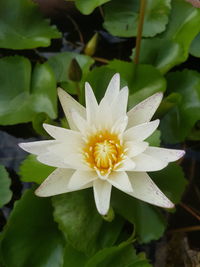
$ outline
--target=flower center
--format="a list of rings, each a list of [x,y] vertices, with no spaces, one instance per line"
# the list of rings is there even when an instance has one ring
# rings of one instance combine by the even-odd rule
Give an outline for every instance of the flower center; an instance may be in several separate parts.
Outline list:
[[[115,169],[120,165],[122,161],[125,157],[124,152],[124,147],[122,142],[116,134],[109,133],[108,131],[101,131],[89,137],[88,141],[84,149],[84,153],[85,159],[88,165],[95,170],[102,176],[105,176]]]
[[[118,152],[117,148],[115,144],[111,143],[111,140],[104,140],[103,142],[97,143],[96,144],[94,147],[94,160],[98,168],[104,168],[106,169],[112,167],[117,162]]]

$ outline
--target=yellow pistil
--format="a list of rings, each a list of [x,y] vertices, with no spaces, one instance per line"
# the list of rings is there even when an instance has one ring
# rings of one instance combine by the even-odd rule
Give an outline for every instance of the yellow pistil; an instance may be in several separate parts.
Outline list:
[[[101,131],[89,137],[85,147],[84,150],[85,161],[87,162],[90,167],[97,171],[100,175],[105,176],[118,166],[120,165],[120,164],[124,159],[124,147],[118,136],[118,135],[111,133],[107,131]]]

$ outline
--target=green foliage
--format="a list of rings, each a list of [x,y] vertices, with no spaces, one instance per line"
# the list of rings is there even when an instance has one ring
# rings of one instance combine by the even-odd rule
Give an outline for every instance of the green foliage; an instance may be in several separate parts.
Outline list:
[[[105,5],[105,19],[104,26],[112,35],[116,36],[125,37],[129,37],[136,36],[137,34],[139,11],[139,6],[140,0],[126,0],[122,1],[116,0]],[[144,25],[143,34],[144,37],[150,37],[155,35],[164,31],[167,23],[168,23],[168,17],[170,9],[170,0],[161,0],[157,1],[149,0],[147,3]]]
[[[12,191],[10,189],[11,181],[9,176],[4,166],[0,165],[0,208],[1,208],[11,200],[12,195]]]
[[[20,167],[19,173],[21,181],[26,182],[34,182],[40,184],[55,170],[55,168],[41,163],[37,160],[35,155],[28,155],[27,157],[22,163]]]
[[[159,37],[147,39],[142,40],[141,50],[140,55],[140,62],[147,64],[152,64],[162,72],[160,73],[165,73],[170,70],[174,66],[183,62],[187,59],[190,46],[191,43],[200,30],[200,10],[195,8],[190,4],[185,1],[179,0],[172,0],[172,10],[170,15],[170,19],[165,32],[162,33]],[[133,57],[135,52],[135,48],[133,51]]]
[[[85,15],[88,15],[93,12],[96,7],[100,6],[105,3],[111,1],[109,0],[75,0],[75,4],[76,6],[79,10],[79,11]]]
[[[38,113],[44,112],[52,118],[56,118],[57,114],[57,108],[56,85],[55,78],[53,73],[51,69],[47,63],[41,64],[37,64],[32,71],[31,69],[31,65],[29,60],[23,57],[17,56],[12,57],[5,57],[0,60],[0,94],[1,92],[0,107],[1,112],[0,115],[0,125],[10,125],[19,123],[28,122],[32,120],[34,115]]]
[[[164,218],[157,208],[150,205],[125,194],[122,192],[117,190],[113,190],[113,194],[112,205],[117,213],[119,214],[134,225],[136,235],[141,243],[146,243],[152,240],[157,240],[162,236],[164,231],[166,227],[166,222]]]
[[[175,72],[167,74],[168,88],[168,93],[174,92],[178,93],[181,97],[181,99],[177,105],[177,106],[170,110],[165,116],[161,122],[162,137],[164,141],[170,143],[174,143],[182,141],[188,136],[191,130],[194,125],[200,118],[200,75],[197,71],[185,70],[181,72]]]
[[[43,47],[50,46],[50,39],[55,38],[61,37],[61,35],[57,30],[55,26],[50,26],[49,20],[43,19],[36,4],[30,0],[20,0],[16,1],[10,0],[1,0],[0,5],[0,33],[1,31],[0,39],[0,48],[21,49],[30,49],[42,46]]]
[[[150,265],[143,254],[141,253],[137,255],[132,245],[128,242],[124,242],[118,246],[110,247],[111,248],[106,248],[100,251],[91,258],[90,259],[85,266],[86,267],[130,267],[128,266],[135,267],[150,267],[153,265]]]
[[[200,32],[194,39],[191,44],[189,52],[190,52],[190,54],[196,57],[200,57]]]
[[[57,196],[53,196],[54,215],[55,221],[59,224],[59,228],[64,234],[67,240],[76,250],[84,252],[88,255],[92,255],[98,250],[102,248],[112,246],[116,241],[121,231],[124,221],[117,217],[112,222],[108,222],[104,221],[97,211],[94,203],[93,196],[91,192],[87,190],[81,190],[81,191],[64,194]]]
[[[4,231],[0,245],[0,248],[4,263],[6,267],[14,267],[28,266],[33,267],[37,266],[46,267],[62,267],[63,243],[63,238],[61,234],[58,230],[56,224],[53,220],[51,203],[49,199],[45,199],[34,196],[33,190],[27,190],[20,200],[16,202],[13,210],[11,214],[7,225]]]
[[[176,204],[180,202],[183,193],[187,184],[187,182],[184,176],[183,170],[182,170],[181,166],[180,166],[175,163],[171,163],[164,169],[158,172],[155,172],[151,173],[151,177],[158,186],[164,193],[167,196],[172,200],[172,202]]]
[[[128,85],[129,91],[129,107],[132,107],[149,96],[157,92],[165,91],[166,87],[166,83],[165,79],[153,66],[149,65],[144,65],[140,64],[137,66],[132,62],[127,62],[119,60],[114,60],[109,62],[107,66],[105,66],[93,69],[88,75],[86,79],[91,85],[94,90],[96,96],[99,101],[104,94],[109,81],[113,74],[117,72],[120,73],[121,79],[121,86]]]

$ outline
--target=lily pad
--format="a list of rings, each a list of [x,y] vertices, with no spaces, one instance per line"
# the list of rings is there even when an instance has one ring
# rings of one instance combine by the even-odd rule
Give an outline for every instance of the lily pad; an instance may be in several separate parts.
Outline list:
[[[62,36],[58,31],[55,26],[50,26],[49,20],[43,18],[38,7],[33,1],[29,0],[20,0],[16,1],[10,0],[0,0],[0,48],[19,49],[30,49],[38,47],[45,47],[50,45],[50,39],[55,38],[59,38]]]
[[[79,10],[79,11],[85,15],[88,15],[92,13],[96,7],[100,6],[105,3],[111,1],[109,0],[75,0],[75,4],[76,6]]]
[[[123,1],[119,0],[115,0],[105,5],[104,9],[105,13],[105,17],[104,26],[112,35],[122,37],[131,37],[137,35],[138,22],[139,14],[139,6],[140,0],[125,0]],[[168,23],[168,17],[170,10],[170,0],[161,0],[157,1],[149,0],[146,7],[143,31],[143,36],[146,37],[155,36],[155,35],[164,31],[167,23]]]
[[[0,104],[0,125],[10,125],[20,123],[28,122],[32,120],[35,114],[43,112],[49,115],[50,118],[56,118],[57,114],[57,107],[56,84],[55,78],[53,73],[50,67],[47,63],[41,64],[37,64],[32,71],[30,61],[24,57],[18,56],[11,57],[5,57],[0,60],[0,81],[1,79],[0,90],[1,95]]]
[[[28,266],[33,267],[37,266],[48,267],[50,266],[55,267],[61,267],[63,262],[63,239],[62,235],[57,228],[57,224],[53,221],[52,212],[52,208],[50,199],[39,198],[35,196],[33,190],[27,190],[20,200],[16,202],[13,210],[10,215],[8,223],[3,233],[0,248],[5,266],[11,267],[15,266],[16,267]]]
[[[11,181],[7,172],[4,166],[0,165],[0,208],[1,208],[11,200],[12,195],[12,191],[10,189]]]

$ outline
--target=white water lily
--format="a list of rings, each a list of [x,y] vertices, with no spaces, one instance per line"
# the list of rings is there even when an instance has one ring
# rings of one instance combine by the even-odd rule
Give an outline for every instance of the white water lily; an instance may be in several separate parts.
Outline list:
[[[111,80],[104,96],[99,105],[90,86],[87,82],[85,88],[86,109],[81,105],[62,89],[58,89],[58,94],[64,111],[71,129],[71,130],[46,124],[44,124],[44,128],[55,140],[40,141],[25,143],[21,143],[19,146],[28,152],[37,155],[37,160],[47,165],[57,167],[39,187],[36,191],[36,195],[43,197],[51,196],[91,187],[93,187],[95,201],[98,212],[103,215],[107,214],[110,205],[111,191],[112,186],[136,198],[155,205],[166,208],[172,208],[174,205],[159,189],[151,179],[147,173],[148,172],[161,170],[167,166],[169,162],[175,161],[184,155],[184,151],[149,146],[148,142],[143,141],[155,131],[159,124],[159,119],[150,121],[162,99],[162,93],[157,93],[143,101],[134,107],[127,113],[128,89],[126,86],[120,90],[120,79],[119,74],[115,74]]]

